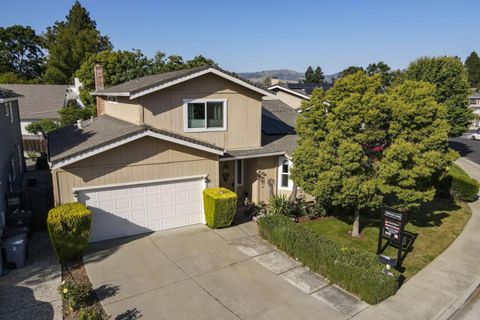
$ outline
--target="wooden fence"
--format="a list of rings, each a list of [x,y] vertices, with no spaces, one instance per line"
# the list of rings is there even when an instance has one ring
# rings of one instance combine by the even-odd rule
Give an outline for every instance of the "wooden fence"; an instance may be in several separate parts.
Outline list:
[[[36,152],[40,153],[43,152],[47,152],[47,140],[45,139],[36,137],[32,138],[23,137],[23,146],[24,152]]]

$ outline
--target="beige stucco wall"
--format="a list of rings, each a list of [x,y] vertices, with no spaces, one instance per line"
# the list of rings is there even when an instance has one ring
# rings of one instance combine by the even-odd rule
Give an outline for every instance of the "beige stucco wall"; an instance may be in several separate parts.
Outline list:
[[[286,104],[295,109],[299,109],[301,106],[301,104],[304,99],[300,98],[289,93],[288,93],[281,91],[277,91],[276,94],[277,98]]]
[[[202,175],[208,174],[209,180],[208,187],[218,187],[218,156],[213,154],[172,143],[149,137],[146,137],[83,160],[60,169],[53,170],[52,175],[54,186],[54,193],[55,205],[74,201],[72,188],[91,186],[96,186],[144,181]]]
[[[118,97],[117,100],[119,102],[104,101],[104,110],[105,114],[125,121],[131,122],[135,124],[142,124],[142,107],[138,104],[137,100],[131,100],[127,97]]]
[[[258,147],[261,143],[261,95],[213,74],[207,74],[165,89],[138,98],[140,104],[145,107],[144,112],[144,118],[145,124],[177,133],[214,144],[229,149],[236,149]],[[210,99],[227,99],[227,130],[218,132],[203,132],[187,133],[184,129],[184,99]]]

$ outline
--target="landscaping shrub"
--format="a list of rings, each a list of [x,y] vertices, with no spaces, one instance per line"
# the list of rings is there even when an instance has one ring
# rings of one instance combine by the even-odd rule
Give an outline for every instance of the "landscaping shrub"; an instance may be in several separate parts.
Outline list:
[[[204,189],[203,194],[204,208],[207,225],[211,228],[221,228],[230,226],[236,213],[237,205],[237,194],[225,188],[212,188],[210,189]]]
[[[98,310],[94,308],[88,308],[84,307],[80,309],[78,320],[101,320],[104,318],[103,317],[102,313]]]
[[[288,216],[292,215],[294,207],[293,208],[293,203],[288,199],[286,195],[282,194],[278,194],[270,197],[269,202],[269,210],[271,214],[279,214],[283,215]]]
[[[437,188],[437,194],[443,198],[447,198],[452,197],[454,200],[471,202],[476,200],[479,189],[479,183],[474,179],[469,177],[467,173],[458,166],[454,164],[449,170],[445,176],[439,181]]]
[[[287,217],[280,215],[270,215],[259,220],[259,231],[261,236],[292,257],[296,258],[313,271],[323,275],[333,282],[356,295],[369,304],[375,304],[380,302],[395,293],[398,287],[398,278],[382,274],[383,265],[379,264],[377,256],[369,252],[348,248],[322,236],[315,232],[299,224],[293,222]]]
[[[80,203],[72,203],[68,204],[60,205],[50,210],[48,214],[47,223],[49,235],[55,250],[58,256],[62,262],[72,261],[81,257],[88,243],[90,234],[91,212],[86,206]]]
[[[67,304],[73,309],[78,309],[85,306],[90,305],[93,301],[93,290],[91,284],[78,284],[73,281],[65,281],[59,288],[59,290]]]

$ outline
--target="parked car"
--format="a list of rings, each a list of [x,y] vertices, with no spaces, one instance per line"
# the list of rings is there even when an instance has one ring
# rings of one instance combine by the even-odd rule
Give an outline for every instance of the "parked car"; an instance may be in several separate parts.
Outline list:
[[[477,131],[471,135],[471,139],[474,140],[480,140],[480,128],[478,129],[477,130]]]

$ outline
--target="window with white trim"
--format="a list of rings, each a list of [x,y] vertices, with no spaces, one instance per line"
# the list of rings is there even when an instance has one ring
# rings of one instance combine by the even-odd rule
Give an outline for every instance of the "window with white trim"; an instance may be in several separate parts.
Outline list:
[[[10,117],[10,102],[6,102],[5,104],[4,102],[4,107],[5,117],[8,117],[6,118]]]
[[[184,106],[184,117],[185,131],[188,132],[211,131],[222,131],[226,130],[227,124],[226,116],[227,112],[227,100],[186,100]]]
[[[291,174],[292,162],[288,159],[285,157],[279,157],[278,176],[278,188],[282,190],[292,190],[293,186],[293,182],[291,178]]]
[[[244,172],[243,165],[243,160],[241,159],[235,161],[235,176],[236,186],[242,186],[243,184],[243,177],[244,175],[243,170]]]

